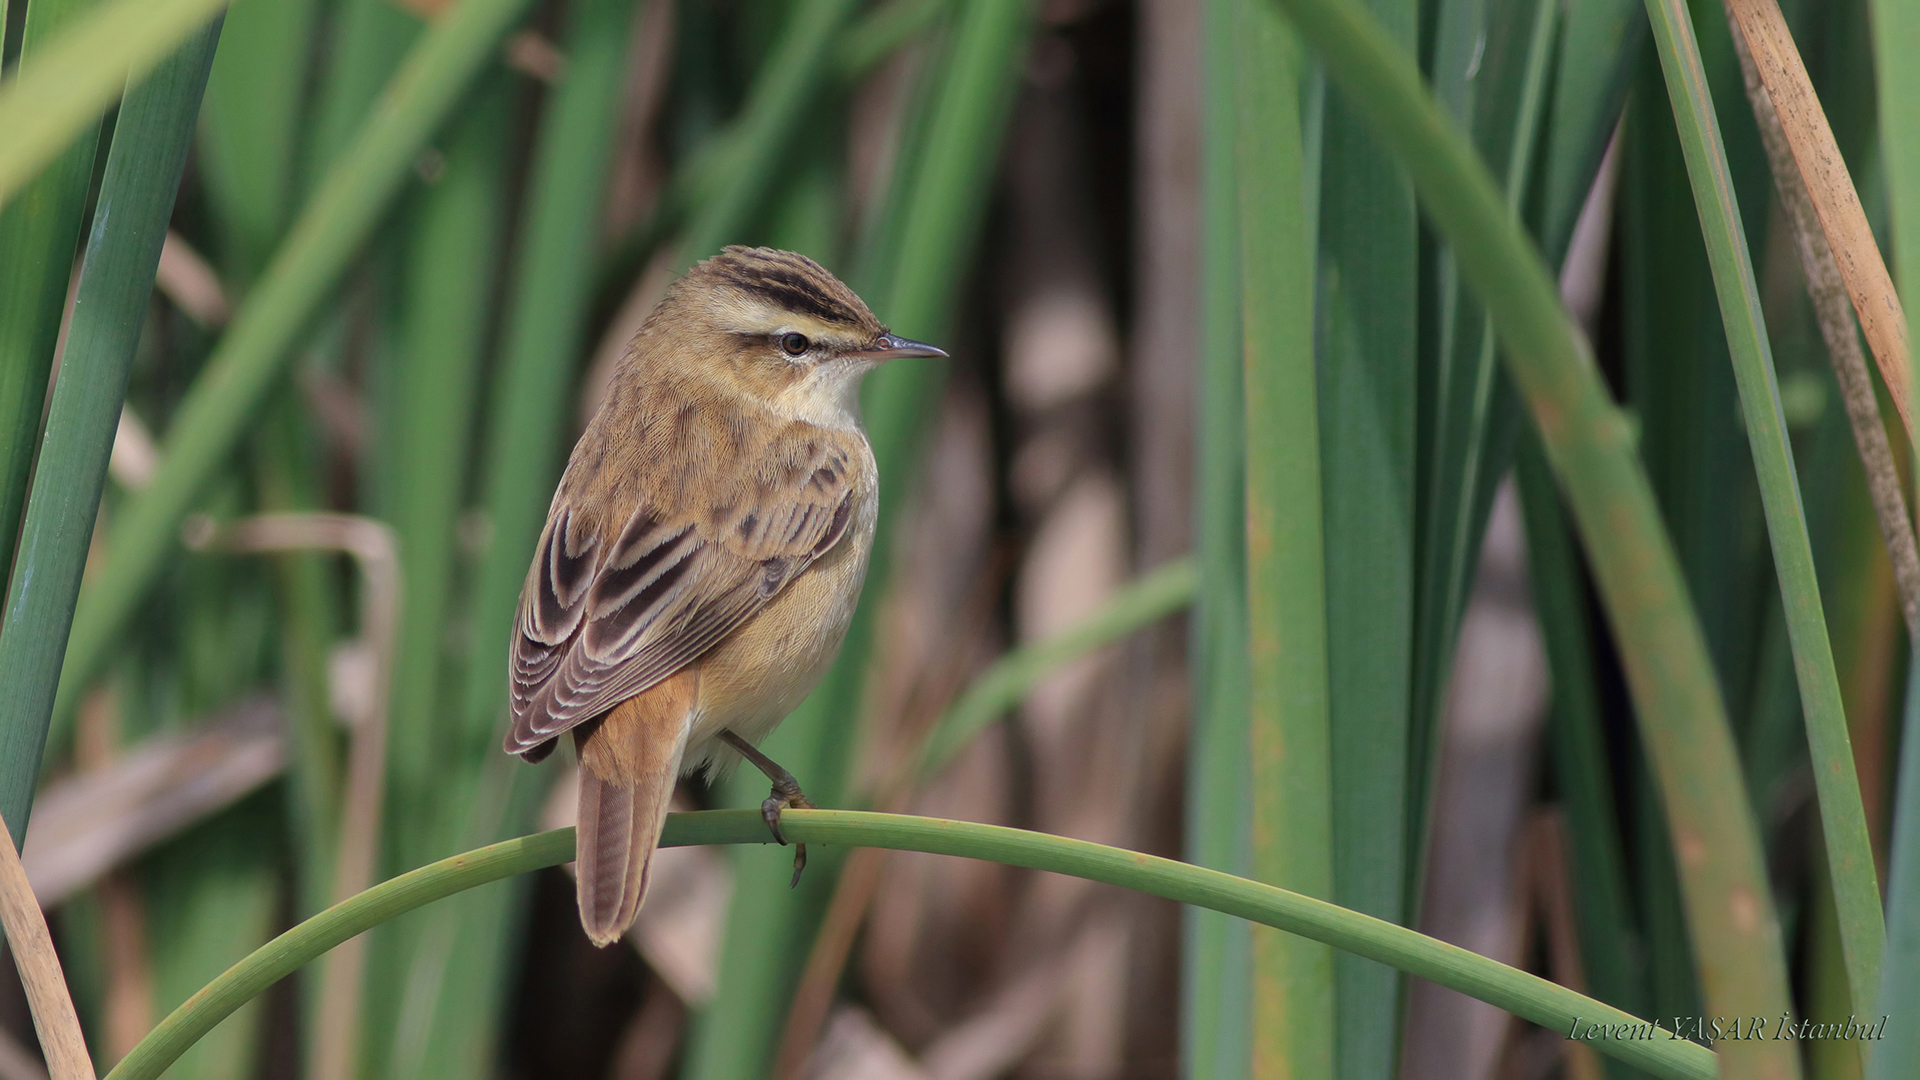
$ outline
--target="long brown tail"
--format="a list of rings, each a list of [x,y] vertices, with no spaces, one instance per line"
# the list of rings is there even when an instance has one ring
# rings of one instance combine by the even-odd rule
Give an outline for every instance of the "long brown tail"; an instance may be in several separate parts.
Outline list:
[[[673,789],[671,776],[663,782],[628,786],[608,783],[583,767],[580,778],[577,835],[577,897],[582,926],[595,944],[603,947],[619,939],[635,919],[648,887],[648,872]]]
[[[594,944],[603,947],[619,939],[635,919],[647,891],[650,866],[668,810],[682,756],[684,733],[697,676],[689,673],[668,680],[617,706],[603,720],[576,730],[580,754],[576,867],[577,897],[582,926]]]

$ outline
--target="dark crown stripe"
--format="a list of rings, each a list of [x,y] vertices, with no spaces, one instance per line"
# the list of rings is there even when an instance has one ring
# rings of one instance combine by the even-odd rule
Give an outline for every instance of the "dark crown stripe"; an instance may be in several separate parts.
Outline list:
[[[842,301],[805,283],[784,280],[770,276],[733,278],[733,284],[761,296],[784,309],[831,322],[858,325],[863,322],[860,313]]]
[[[835,277],[812,260],[796,254],[768,249],[731,248],[707,264],[720,281],[757,295],[782,308],[825,320],[864,328],[874,320],[863,304]]]

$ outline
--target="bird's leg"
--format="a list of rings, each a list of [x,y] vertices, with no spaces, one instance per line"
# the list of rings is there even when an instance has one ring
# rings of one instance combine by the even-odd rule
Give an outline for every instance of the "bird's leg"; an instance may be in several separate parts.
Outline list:
[[[787,808],[813,809],[814,805],[805,796],[798,782],[790,772],[732,731],[723,729],[719,736],[772,781],[771,795],[762,803],[762,815],[776,841],[783,846],[787,844],[780,825],[781,812]],[[806,844],[795,844],[794,870],[789,888],[796,887],[806,863]]]

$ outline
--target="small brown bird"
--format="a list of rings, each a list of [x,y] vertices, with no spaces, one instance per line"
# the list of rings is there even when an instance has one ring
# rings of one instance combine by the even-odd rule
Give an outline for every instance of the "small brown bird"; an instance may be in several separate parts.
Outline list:
[[[700,769],[723,773],[745,756],[775,782],[762,811],[778,840],[781,808],[808,805],[793,777],[754,748],[810,691],[840,648],[864,580],[877,516],[877,470],[857,409],[860,377],[890,358],[946,356],[933,346],[892,336],[848,287],[807,257],[765,248],[729,247],[677,280],[627,348],[602,404],[572,451],[521,594],[511,665],[512,728],[504,748],[535,763],[550,753],[558,736],[571,730],[579,760],[577,896],[583,928],[602,947],[619,938],[634,920],[646,893],[650,865],[677,776]]]

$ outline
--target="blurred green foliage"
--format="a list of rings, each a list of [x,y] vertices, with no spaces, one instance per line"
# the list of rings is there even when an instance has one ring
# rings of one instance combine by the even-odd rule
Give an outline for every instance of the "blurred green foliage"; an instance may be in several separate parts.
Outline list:
[[[1204,0],[1189,75],[1200,104],[1193,561],[1144,580],[1080,630],[992,667],[924,751],[943,763],[1055,664],[1191,599],[1184,856],[1193,863],[1288,886],[1404,926],[1420,919],[1457,643],[1499,484],[1518,478],[1535,612],[1552,679],[1543,788],[1563,817],[1586,992],[1638,1015],[1686,1016],[1736,1001],[1889,1012],[1920,993],[1918,768],[1867,761],[1855,786],[1846,742],[1915,754],[1890,706],[1902,676],[1885,562],[1797,271],[1766,254],[1788,245],[1719,5],[1657,0]],[[1028,0],[664,0],[670,19],[633,0],[240,1],[210,26],[207,4],[14,0],[0,131],[39,155],[0,198],[0,565],[12,565],[0,658],[23,657],[0,713],[0,810],[18,838],[40,765],[183,729],[263,686],[276,688],[289,724],[284,789],[235,803],[139,861],[153,1011],[160,1016],[288,922],[332,900],[348,746],[330,683],[365,599],[337,553],[246,558],[181,549],[182,523],[294,509],[363,513],[393,530],[403,568],[378,866],[382,877],[531,830],[554,767],[528,770],[497,752],[511,614],[610,309],[657,268],[682,267],[727,242],[778,243],[835,266],[898,332],[944,342],[992,298],[967,286],[991,248],[1003,149],[1036,38],[1072,16]],[[1385,1080],[1399,1069],[1407,980],[1392,968],[1198,910],[1186,914],[1180,995],[1183,1073],[1211,1079],[1287,1072]],[[376,926],[359,997],[358,1078],[499,1074],[527,932],[527,885],[501,881]],[[718,1080],[765,1077],[841,861],[819,853],[798,891],[781,890],[786,852],[737,847],[714,998],[693,1020],[679,1075]],[[888,495],[867,598],[837,665],[767,746],[824,806],[857,805],[891,532],[915,487],[942,374],[901,364],[868,380],[865,414]],[[1920,45],[1907,5],[1873,2],[1877,85],[1859,71],[1868,0],[1785,7],[1870,213],[1910,272],[1920,235],[1920,142],[1895,120],[1920,91],[1889,59]],[[218,34],[185,182],[119,220],[117,157],[164,144],[137,91],[112,111],[129,63],[174,72]],[[95,1041],[125,964],[99,896],[62,911],[63,947]],[[206,260],[233,318],[209,325],[144,288],[167,233]],[[258,1004],[236,1012],[190,1051],[176,1075],[254,1076],[275,1036]],[[903,73],[882,168],[860,191],[848,172],[862,81],[889,63]],[[630,224],[610,229],[610,175],[636,122],[662,174]],[[159,433],[157,470],[98,494],[121,392],[130,418]],[[1880,977],[1868,835],[1891,840],[1888,958]],[[1576,328],[1542,270],[1600,276],[1597,308]],[[1739,889],[1759,906],[1748,936],[1706,924],[1702,912]],[[76,258],[80,308],[51,402],[45,390]],[[317,976],[301,975],[297,1053],[312,1068]],[[74,51],[105,28],[147,37],[91,62]],[[38,572],[74,577],[75,597],[21,601]],[[1675,837],[1711,838],[1712,866],[1674,857]],[[713,791],[717,803],[758,804],[758,777]],[[1858,1059],[1814,1057],[1816,1075],[1860,1075]],[[659,83],[652,115],[632,116],[641,74]],[[1576,243],[1576,219],[1596,206],[1614,219]],[[63,77],[59,108],[20,120]],[[1809,959],[1790,984],[1785,948]]]

